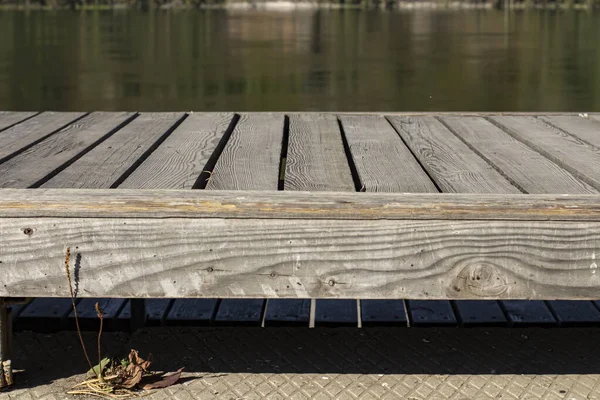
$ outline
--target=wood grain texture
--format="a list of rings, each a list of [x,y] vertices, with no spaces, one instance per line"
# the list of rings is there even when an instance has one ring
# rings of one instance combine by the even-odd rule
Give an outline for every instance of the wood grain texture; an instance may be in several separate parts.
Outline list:
[[[336,116],[325,114],[294,114],[290,116],[288,149],[286,162],[284,190],[324,191],[347,191],[351,192],[356,191],[349,165],[345,153],[341,134]]]
[[[384,117],[376,116],[341,116],[340,118],[348,144],[363,190],[369,192],[401,192],[422,193],[437,192],[437,189],[393,128]]]
[[[139,116],[127,125],[96,146],[57,175],[45,183],[41,187],[54,188],[109,188],[117,184],[122,176],[139,162],[145,154],[153,149],[156,143],[160,141],[178,121],[184,117],[184,113],[146,113]]]
[[[284,126],[284,116],[275,114],[242,114],[214,169],[206,188],[210,190],[219,189],[254,190],[277,190],[279,178],[279,173]]]
[[[481,117],[445,117],[441,120],[450,127],[454,133],[463,139],[474,150],[491,164],[496,166],[510,181],[527,193],[597,193],[597,190],[576,178],[570,173],[521,142],[512,137],[490,122]]]
[[[72,160],[88,150],[113,130],[118,128],[132,117],[133,113],[104,113],[100,112],[90,114],[47,138],[11,159],[0,165],[0,187],[24,188],[35,186],[43,182],[46,178],[67,165]],[[35,117],[18,126],[26,124],[39,118]],[[78,182],[72,182],[72,187],[76,187]]]
[[[575,176],[596,188],[600,190],[600,151],[577,138],[552,127],[533,117],[506,117],[490,117],[489,119],[501,127],[512,136],[521,141],[570,172]]]
[[[432,117],[388,117],[389,120],[443,192],[476,193],[518,193],[521,192],[484,160],[475,153],[451,132],[439,121]]]
[[[160,219],[147,220],[121,219],[36,218],[32,219],[3,219],[0,224],[0,296],[11,297],[68,296],[63,267],[65,248],[70,246],[75,257],[80,257],[79,287],[81,297],[105,297],[310,298],[514,299],[594,299],[598,292],[596,255],[600,253],[600,222],[490,221],[373,221],[291,220],[212,219],[208,220]]]
[[[34,191],[19,189],[0,189],[0,218],[64,217],[97,218],[192,218],[322,219],[373,220],[430,220],[434,219],[451,220],[542,220],[565,221],[600,221],[600,195],[521,195],[452,194],[333,193],[319,192],[249,191],[152,190],[98,189],[38,189]]]
[[[191,189],[207,166],[209,160],[219,145],[232,121],[234,114],[230,113],[195,113],[188,116],[148,158],[118,187],[125,188],[154,189]]]
[[[44,112],[22,123],[0,132],[0,162],[4,161],[12,155],[58,131],[85,114],[80,112],[68,112],[64,113],[48,112]]]
[[[539,119],[570,134],[575,136],[600,149],[600,124],[598,120],[577,116],[540,116]]]
[[[37,112],[26,112],[6,111],[2,111],[0,114],[0,131],[4,130],[13,126],[37,114]]]
[[[306,190],[339,192],[355,192],[356,188],[345,152],[341,133],[336,117],[330,115],[296,114],[290,116],[288,148],[284,180],[284,189],[290,191]],[[316,300],[315,306],[317,310],[328,309],[327,314],[331,322],[336,320],[348,322],[345,302],[329,304],[326,300]],[[296,304],[289,302],[284,303],[294,310],[304,304],[304,300],[297,300]],[[280,310],[283,304],[278,304],[278,299],[273,299],[267,304]],[[353,305],[356,309],[356,300]],[[353,323],[356,325],[356,316]]]

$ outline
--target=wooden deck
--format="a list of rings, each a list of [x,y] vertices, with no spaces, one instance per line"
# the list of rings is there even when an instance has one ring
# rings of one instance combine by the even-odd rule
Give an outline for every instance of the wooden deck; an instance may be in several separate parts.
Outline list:
[[[464,197],[489,194],[520,195],[575,195],[592,202],[600,189],[600,114],[583,117],[576,114],[527,115],[523,114],[336,114],[314,113],[147,113],[119,112],[66,113],[0,112],[0,188],[25,189],[151,189],[339,192],[436,193],[461,193]],[[328,325],[411,324],[600,324],[598,305],[591,301],[384,300],[325,300],[260,298],[256,299],[157,299],[148,302],[149,321],[158,324],[181,323],[244,323],[257,325],[302,324]],[[540,298],[561,290],[554,273],[569,256],[561,249],[571,246],[580,226],[573,222],[563,240],[531,262],[535,264],[546,257],[549,270],[535,271],[536,277],[519,283],[539,283]],[[580,290],[574,298],[600,298],[594,262],[598,243],[598,232],[590,230],[577,251],[589,270],[571,274],[565,283]],[[46,316],[64,327],[69,321],[69,302],[39,299],[14,313],[22,325]],[[115,326],[128,317],[128,301],[110,298],[104,305]],[[15,255],[10,243],[0,243],[0,261],[6,266],[37,261],[24,253]],[[512,226],[510,232],[526,229],[529,234],[551,228],[540,217],[529,225]],[[518,246],[518,236],[510,249],[516,252],[537,251]],[[382,240],[378,248],[384,259],[389,249]],[[451,246],[451,239],[439,236],[440,246]],[[39,282],[57,283],[40,275]],[[82,310],[93,300],[82,299]],[[497,234],[504,238],[501,223]],[[438,228],[431,226],[433,236]]]

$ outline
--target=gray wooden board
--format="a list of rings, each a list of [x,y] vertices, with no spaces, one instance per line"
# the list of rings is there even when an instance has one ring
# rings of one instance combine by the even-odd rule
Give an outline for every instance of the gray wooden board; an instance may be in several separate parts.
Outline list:
[[[215,324],[222,325],[252,325],[259,326],[262,322],[265,303],[265,299],[223,299],[220,303],[214,320]]]
[[[537,118],[522,116],[517,117],[503,116],[501,117],[490,117],[489,120],[493,121],[512,136],[526,144],[582,180],[600,190],[600,187],[600,151],[579,139],[550,126]]]
[[[464,326],[473,326],[484,325],[489,326],[494,325],[503,326],[507,325],[507,320],[502,309],[497,301],[489,300],[459,300],[454,302],[457,317]]]
[[[37,114],[37,112],[24,112],[8,111],[0,112],[0,131],[4,130],[13,126]]]
[[[232,121],[234,114],[230,113],[193,113],[186,118],[168,137],[119,187],[123,188],[146,189],[191,189],[207,167],[209,161],[218,147],[223,145],[222,140]]]
[[[84,298],[77,305],[77,314],[79,321],[80,328],[84,330],[98,330],[99,326],[99,319],[94,305],[98,303],[103,312],[104,317],[103,324],[103,330],[108,330],[121,329],[125,327],[123,324],[117,325],[117,317],[126,303],[126,299],[104,298]],[[68,327],[75,328],[75,316],[72,310],[68,315]]]
[[[294,114],[290,116],[289,127],[289,136],[284,179],[284,190],[291,191],[308,190],[306,191],[355,192],[356,189],[344,147],[342,136],[337,118],[331,114]],[[316,308],[327,308],[330,321],[338,320],[347,323],[347,314],[345,302],[331,303],[326,303],[321,307],[321,300],[316,300]],[[267,308],[272,307],[279,311],[273,315],[289,315],[295,313],[298,307],[304,305],[304,303],[285,302],[278,305],[279,299],[272,299],[267,303]],[[286,312],[280,309],[285,305],[292,307],[290,311]],[[337,310],[335,305],[340,306]]]
[[[56,171],[65,166],[72,160],[91,148],[113,130],[117,129],[132,117],[133,113],[106,113],[101,112],[90,114],[40,142],[22,153],[0,165],[0,187],[24,188],[42,184],[44,179]],[[77,187],[77,182],[71,182],[65,187]],[[33,121],[36,117],[25,122]]]
[[[266,307],[265,316],[265,326],[291,325],[308,326],[310,311],[310,300],[304,299],[269,299]]]
[[[207,189],[264,190],[278,190],[279,173],[284,126],[284,115],[266,114],[242,114],[231,136],[214,168],[213,173],[207,185]]]
[[[546,303],[556,318],[559,324],[566,326],[581,325],[590,325],[600,323],[600,312],[591,301],[578,301],[556,300],[548,301]]]
[[[407,147],[399,135],[385,118],[378,116],[341,116],[340,119],[352,158],[363,190],[367,192],[406,192],[410,193],[429,192],[434,193],[438,191],[435,185]],[[384,309],[375,312],[374,304],[384,305],[377,302],[373,303],[368,300],[361,300],[361,320],[365,313],[365,306],[369,321],[361,321],[361,325],[394,323],[394,319],[399,316],[400,310],[404,310],[405,306],[403,300],[389,300]],[[405,324],[407,318],[402,314]]]
[[[510,181],[527,193],[597,193],[597,190],[576,178],[570,173],[521,142],[509,135],[492,123],[481,117],[445,117],[441,120],[446,124],[473,149],[491,164],[496,166]]]
[[[265,113],[263,114],[242,114],[235,127],[216,164],[206,187],[207,190],[277,190],[279,183],[284,126],[285,119],[283,115]],[[214,323],[227,324],[238,322],[244,324],[261,324],[266,301],[261,299],[256,299],[245,301],[226,299],[221,302]],[[240,258],[235,263],[245,263],[244,259]]]
[[[80,255],[80,297],[179,297],[360,298],[475,299],[494,298],[593,299],[597,297],[598,280],[596,254],[600,254],[600,222],[510,221],[442,221],[438,220],[404,221],[291,220],[269,219],[154,219],[4,218],[0,224],[0,256],[5,273],[0,275],[0,296],[15,297],[68,296],[62,265],[67,244]]]
[[[351,192],[355,191],[355,187],[346,155],[344,150],[342,138],[336,116],[325,114],[294,114],[290,116],[288,149],[285,167],[285,177],[284,190],[329,191],[344,191]]]
[[[393,300],[361,300],[361,318],[363,327],[370,326],[378,326],[382,325],[387,326],[392,325],[407,326],[406,311],[403,301]]]
[[[600,149],[600,123],[596,120],[578,116],[540,116],[539,119],[583,140],[592,145]]]
[[[474,152],[450,131],[438,120],[432,117],[410,117],[390,116],[389,120],[436,183],[442,192],[474,193],[518,193],[521,192],[484,160]]]
[[[52,331],[65,328],[68,314],[72,311],[72,303],[70,298],[42,298],[35,298],[20,314],[14,325],[16,330]]]
[[[440,300],[433,301],[427,300],[409,300],[406,302],[411,322],[411,326],[435,326],[456,325],[457,321],[450,301]]]
[[[1,132],[0,133],[0,162],[4,161],[13,154],[41,140],[68,125],[85,114],[80,112],[45,112]]]
[[[147,317],[147,324],[152,326],[163,325],[167,314],[174,300],[161,298],[153,298],[151,299],[146,299],[145,302]],[[129,320],[131,317],[131,311],[130,302],[127,301],[120,313],[118,318],[122,320]]]
[[[216,299],[175,299],[166,319],[168,324],[177,325],[186,325],[190,324],[197,325],[205,325],[211,323],[215,314],[219,301]]]
[[[501,302],[509,322],[513,325],[526,326],[549,325],[555,325],[556,321],[554,317],[544,301],[536,300],[523,301],[521,300],[511,300]]]
[[[353,193],[296,192],[286,191],[235,191],[98,189],[91,190],[83,189],[0,189],[0,218],[125,218],[155,219],[170,218],[197,219],[295,219],[364,221],[373,220],[498,220],[548,221],[600,222],[600,195],[575,195],[565,194],[553,195],[451,194]]]
[[[373,192],[410,192],[414,193],[437,192],[437,189],[393,128],[384,117],[377,116],[339,116],[342,124],[349,149],[359,177],[361,185],[364,191]]]
[[[351,326],[356,327],[358,322],[358,314],[357,301],[349,299],[320,299],[316,301],[315,322],[316,326]]]
[[[120,178],[138,163],[165,136],[176,123],[184,117],[184,113],[143,113],[127,125],[96,146],[61,172],[44,184],[43,187],[49,187],[60,188],[64,187],[75,188],[109,188],[116,184]]]

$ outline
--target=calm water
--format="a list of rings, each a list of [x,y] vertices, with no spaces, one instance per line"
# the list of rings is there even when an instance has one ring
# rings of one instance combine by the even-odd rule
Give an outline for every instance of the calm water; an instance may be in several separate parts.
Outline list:
[[[340,110],[445,110],[600,111],[600,14],[581,12],[528,11],[509,14],[499,11],[410,11],[308,10],[292,12],[243,11],[188,11],[94,11],[73,13],[68,11],[0,11],[0,109],[9,110]]]

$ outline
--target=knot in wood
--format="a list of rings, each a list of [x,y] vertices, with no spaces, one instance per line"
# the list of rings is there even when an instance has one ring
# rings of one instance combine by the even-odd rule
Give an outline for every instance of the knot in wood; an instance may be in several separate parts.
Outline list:
[[[466,295],[470,294],[479,297],[496,297],[507,291],[508,287],[507,282],[497,267],[489,264],[478,264],[476,265],[469,265],[462,269],[453,283],[451,289],[452,291],[457,292],[466,291]]]

